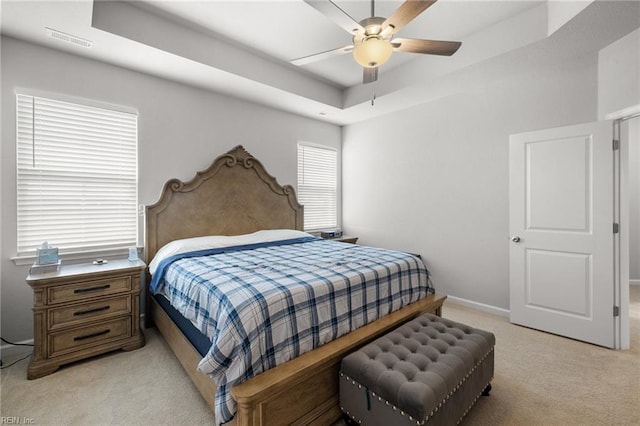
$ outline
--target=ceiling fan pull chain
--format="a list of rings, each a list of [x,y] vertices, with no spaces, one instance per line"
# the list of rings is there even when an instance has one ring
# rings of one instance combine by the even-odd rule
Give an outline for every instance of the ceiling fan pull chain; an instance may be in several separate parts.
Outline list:
[[[371,106],[374,106],[375,101],[376,97],[376,95],[374,91],[373,96],[371,102]]]

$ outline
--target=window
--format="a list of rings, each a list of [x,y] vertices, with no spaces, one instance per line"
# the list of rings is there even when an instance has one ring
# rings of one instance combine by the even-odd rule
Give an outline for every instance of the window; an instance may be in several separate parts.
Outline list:
[[[22,94],[17,95],[17,256],[34,254],[36,248],[46,241],[60,249],[61,253],[132,246],[137,244],[137,114],[124,112]]]
[[[337,152],[332,149],[302,144],[298,144],[298,194],[299,202],[304,205],[304,230],[318,230],[328,228],[335,228],[337,224]]]

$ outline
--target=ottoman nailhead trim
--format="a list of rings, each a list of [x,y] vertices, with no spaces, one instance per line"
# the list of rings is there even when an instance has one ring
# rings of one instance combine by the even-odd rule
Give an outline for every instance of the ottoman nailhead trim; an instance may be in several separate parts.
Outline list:
[[[472,374],[476,371],[489,355],[496,349],[492,346],[487,353],[483,355],[479,361],[469,370],[451,392],[449,392],[425,418],[421,420],[415,419],[417,426],[422,426],[432,418],[462,386]],[[345,380],[360,389],[364,386],[374,397],[378,397],[378,402],[384,401],[385,406],[390,406],[394,412],[399,411],[401,416],[407,416],[412,423],[414,418],[400,409],[392,403],[371,391],[364,385],[347,376],[344,372],[340,371],[340,377],[345,377]],[[486,385],[479,394],[475,396],[474,400],[466,409],[457,422],[458,425],[468,413],[477,401],[486,387]],[[356,419],[350,412],[344,410],[344,407],[341,407],[342,411],[359,424],[362,424],[362,419]],[[471,331],[463,330],[464,335],[471,334]],[[438,334],[444,332],[440,328],[436,327]],[[429,321],[427,321],[427,324],[421,324],[424,326],[433,324]],[[492,376],[488,383],[489,385],[494,377]],[[444,329],[449,330],[449,328],[446,324]],[[455,337],[460,338],[456,334]]]
[[[476,368],[483,363],[486,358],[493,352],[494,348],[495,347],[491,347],[489,351],[484,355],[472,369],[471,372],[475,371]],[[482,393],[482,390],[476,397],[472,403],[466,410],[462,416],[458,421],[458,424],[473,406],[479,397]],[[442,405],[443,403],[441,402],[436,409],[429,414],[422,422],[421,425],[427,422],[438,410]],[[465,377],[458,385],[455,390],[457,391],[471,374],[472,373],[468,373]],[[445,402],[446,400],[449,398],[445,398]]]
[[[471,409],[482,394],[483,390],[484,391],[484,387],[483,389],[474,399],[474,400],[471,404],[465,411],[461,417],[459,419],[456,424],[456,425],[461,423],[461,422],[466,415]],[[493,381],[493,376],[492,379]]]
[[[416,425],[421,426],[428,422],[429,419],[434,416],[437,412],[446,402],[463,384],[470,375],[470,372],[458,384],[453,391],[448,394],[423,420],[416,420]],[[340,372],[340,377],[344,377],[347,383],[350,383],[360,389],[363,386],[342,372]],[[459,424],[473,406],[482,393],[482,390],[475,398],[473,402],[466,410],[457,423]],[[492,347],[471,370],[472,373],[485,359],[495,349]],[[378,401],[384,401],[385,405],[392,407],[393,411],[397,411],[398,407],[378,395]],[[341,408],[346,414],[359,424],[363,424],[361,420],[357,419],[342,407]],[[400,413],[403,416],[408,415],[401,410]],[[408,417],[412,422],[413,420],[412,416]],[[375,393],[372,392],[375,398]],[[491,380],[493,380],[492,376]]]

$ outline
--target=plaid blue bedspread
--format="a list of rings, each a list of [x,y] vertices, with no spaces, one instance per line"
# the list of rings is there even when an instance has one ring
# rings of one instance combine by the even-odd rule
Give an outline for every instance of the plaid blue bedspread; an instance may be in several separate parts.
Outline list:
[[[197,368],[210,375],[217,384],[215,417],[217,425],[233,419],[236,407],[229,390],[235,385],[326,343],[432,293],[426,268],[420,259],[406,253],[313,238],[298,239],[197,252],[171,258],[161,264],[153,277],[152,288],[154,292],[163,294],[175,308],[211,340],[212,346]]]

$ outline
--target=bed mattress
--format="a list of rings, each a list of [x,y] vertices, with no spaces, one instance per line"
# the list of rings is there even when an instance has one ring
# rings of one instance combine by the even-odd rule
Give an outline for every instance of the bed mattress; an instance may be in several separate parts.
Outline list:
[[[159,294],[153,295],[153,297],[190,342],[200,355],[204,357],[212,346],[212,343],[207,336],[200,332],[194,325],[172,306],[167,298]]]

